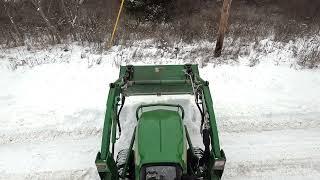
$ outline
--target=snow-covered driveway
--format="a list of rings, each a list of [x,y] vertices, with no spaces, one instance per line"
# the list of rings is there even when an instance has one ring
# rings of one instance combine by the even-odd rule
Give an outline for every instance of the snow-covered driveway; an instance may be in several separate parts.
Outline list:
[[[39,65],[31,68],[25,66],[19,67],[13,71],[0,65],[0,179],[98,179],[94,163],[96,153],[99,149],[102,130],[106,99],[108,92],[108,84],[116,79],[118,74],[118,68],[112,60],[102,58],[101,64],[88,67],[88,61],[82,60]],[[320,70],[296,70],[287,66],[276,66],[268,62],[263,62],[254,67],[250,67],[243,65],[223,65],[214,67],[211,63],[200,69],[202,77],[210,82],[222,147],[226,151],[227,163],[223,179],[320,179]],[[135,119],[132,114],[139,103],[151,101],[167,101],[174,102],[176,98],[187,112],[186,123],[190,130],[195,145],[201,145],[201,141],[197,135],[199,119],[195,114],[196,110],[192,103],[192,97],[181,96],[171,97],[139,98],[129,98],[121,116],[123,129],[123,134],[118,142],[123,146],[128,145]],[[80,53],[74,53],[71,57],[80,59]]]

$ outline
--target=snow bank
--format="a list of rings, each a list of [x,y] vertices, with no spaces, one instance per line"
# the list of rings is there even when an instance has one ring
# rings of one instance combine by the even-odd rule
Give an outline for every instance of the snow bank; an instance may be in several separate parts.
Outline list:
[[[115,65],[140,63],[149,64],[174,64],[197,63],[204,67],[208,63],[216,65],[226,64],[255,66],[254,65],[265,62],[276,65],[283,65],[292,67],[296,69],[300,69],[305,67],[314,68],[319,67],[320,45],[320,35],[315,35],[312,37],[305,37],[293,39],[288,42],[276,42],[272,36],[266,39],[263,39],[248,43],[240,38],[236,39],[226,38],[222,57],[218,58],[214,57],[215,42],[202,41],[189,44],[178,42],[171,44],[164,42],[159,42],[151,39],[135,42],[129,46],[114,46],[110,49],[103,52],[98,48],[93,45],[80,46],[76,43],[61,45],[50,46],[43,49],[29,49],[26,47],[22,47],[7,49],[0,49],[0,58],[4,60],[0,62],[0,67],[11,69],[16,69],[21,66],[27,66],[32,67],[44,64],[60,63],[79,62],[84,62],[89,67],[104,61],[111,63]]]

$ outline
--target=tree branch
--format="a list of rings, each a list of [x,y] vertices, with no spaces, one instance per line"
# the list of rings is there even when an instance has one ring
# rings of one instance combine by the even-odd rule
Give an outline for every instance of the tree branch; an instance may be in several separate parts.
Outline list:
[[[23,37],[19,31],[17,26],[12,15],[11,15],[9,10],[7,6],[6,7],[6,2],[3,0],[3,5],[6,13],[9,18],[12,25],[14,29],[16,34],[17,34],[18,38],[18,39],[15,40],[18,42],[20,41],[23,45]]]
[[[51,32],[54,34],[57,39],[57,43],[61,43],[61,39],[60,35],[55,27],[54,27],[46,16],[41,6],[41,0],[31,0],[31,1],[42,18]]]

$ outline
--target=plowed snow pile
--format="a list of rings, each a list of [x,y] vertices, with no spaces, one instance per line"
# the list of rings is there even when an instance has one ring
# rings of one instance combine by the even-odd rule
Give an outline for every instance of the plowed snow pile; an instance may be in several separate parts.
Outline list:
[[[94,164],[95,156],[100,146],[105,107],[108,91],[108,84],[112,82],[118,77],[119,63],[147,64],[167,62],[176,63],[184,63],[182,59],[168,59],[158,62],[157,58],[152,59],[150,54],[157,52],[145,50],[149,58],[139,62],[119,61],[120,53],[115,49],[102,55],[91,54],[81,47],[73,45],[67,53],[58,46],[47,50],[31,52],[21,48],[12,49],[5,51],[1,51],[0,62],[0,179],[99,179]],[[201,76],[210,82],[220,136],[221,147],[225,150],[227,157],[227,163],[223,179],[320,179],[320,70],[295,69],[286,64],[274,65],[274,59],[270,55],[265,54],[258,65],[250,67],[245,63],[248,57],[242,57],[238,65],[216,65],[209,63],[200,69]],[[193,97],[187,96],[166,96],[164,97],[132,97],[128,98],[121,117],[123,132],[116,150],[126,147],[130,140],[135,120],[135,109],[140,103],[159,102],[172,102],[181,104],[186,112],[185,120],[195,145],[201,146],[201,140],[198,134],[200,120],[197,109],[193,104]]]

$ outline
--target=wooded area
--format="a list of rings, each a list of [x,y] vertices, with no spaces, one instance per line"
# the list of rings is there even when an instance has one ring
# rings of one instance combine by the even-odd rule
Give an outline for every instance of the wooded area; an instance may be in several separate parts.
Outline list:
[[[24,0],[0,0],[0,41],[9,46],[17,46],[22,45],[27,41],[53,44],[73,41],[103,43],[107,42],[111,35],[112,27],[116,17],[120,2],[116,0]],[[204,39],[215,42],[222,3],[215,0],[177,0],[167,5],[164,10],[160,10],[154,14],[150,14],[149,10],[136,11],[132,10],[125,10],[119,24],[119,32],[116,39],[116,43],[121,43],[122,41],[147,38],[170,39],[186,41],[190,41]],[[318,25],[320,21],[320,1],[316,0],[308,0],[307,5],[305,0],[233,0],[231,9],[230,20],[231,25],[230,29],[225,29],[226,32],[233,35],[246,36],[247,29],[257,27],[258,31],[254,32],[258,36],[263,33],[262,25],[275,29],[276,36],[281,40],[298,33],[304,33],[305,27],[294,23],[306,24],[307,28],[317,30],[314,26],[308,26],[314,24]]]

